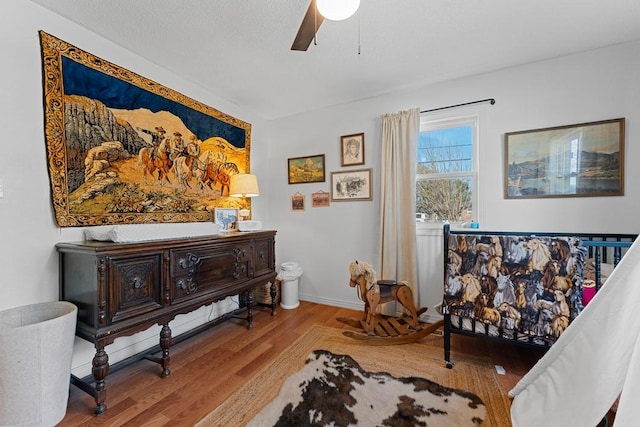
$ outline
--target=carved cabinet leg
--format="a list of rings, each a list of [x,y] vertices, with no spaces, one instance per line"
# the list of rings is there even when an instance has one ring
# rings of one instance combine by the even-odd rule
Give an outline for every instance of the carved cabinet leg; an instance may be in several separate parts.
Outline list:
[[[254,303],[254,296],[253,291],[250,290],[246,292],[247,317],[247,321],[248,323],[247,327],[248,329],[252,329],[253,325],[253,311],[252,311]]]
[[[95,381],[94,392],[93,394],[96,404],[94,411],[94,415],[99,415],[105,412],[107,408],[106,401],[106,386],[105,379],[108,374],[109,368],[109,358],[103,347],[97,347],[92,363],[92,374]]]
[[[271,306],[271,316],[275,316],[276,312],[276,308],[277,288],[277,280],[273,280],[275,281],[272,281],[270,286]]]
[[[160,362],[163,369],[161,377],[164,378],[170,375],[170,371],[169,367],[170,363],[170,356],[169,349],[172,344],[172,339],[171,330],[168,324],[164,324],[161,331],[160,336],[160,346],[162,349],[162,357]]]

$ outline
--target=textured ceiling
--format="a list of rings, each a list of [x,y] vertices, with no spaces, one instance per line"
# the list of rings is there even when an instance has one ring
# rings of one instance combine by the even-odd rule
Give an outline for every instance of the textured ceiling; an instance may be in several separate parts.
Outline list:
[[[351,18],[342,22],[324,21],[317,34],[317,45],[312,44],[306,52],[291,51],[290,47],[308,6],[307,0],[30,0],[71,20],[217,95],[267,119],[272,119],[376,96],[400,89],[471,75],[640,39],[640,0],[362,0],[360,10]],[[81,41],[66,40],[82,48]]]

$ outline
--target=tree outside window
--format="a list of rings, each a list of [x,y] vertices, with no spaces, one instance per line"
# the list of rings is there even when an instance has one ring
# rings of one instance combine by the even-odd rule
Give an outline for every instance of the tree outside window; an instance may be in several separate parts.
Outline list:
[[[475,157],[477,117],[429,121],[423,117],[418,147],[416,175],[416,220],[422,222],[442,222],[463,223],[475,220],[475,188],[476,184]]]

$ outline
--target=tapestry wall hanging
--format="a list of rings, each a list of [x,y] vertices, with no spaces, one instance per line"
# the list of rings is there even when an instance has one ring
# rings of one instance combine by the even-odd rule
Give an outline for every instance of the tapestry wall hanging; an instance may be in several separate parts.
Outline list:
[[[46,146],[55,217],[60,227],[110,224],[211,221],[214,208],[250,209],[250,198],[228,197],[230,175],[250,172],[250,147],[251,125],[80,49],[40,30],[43,67],[43,85]]]

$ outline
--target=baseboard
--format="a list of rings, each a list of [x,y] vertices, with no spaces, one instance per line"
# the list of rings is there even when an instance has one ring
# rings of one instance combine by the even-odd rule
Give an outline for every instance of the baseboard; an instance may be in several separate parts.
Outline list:
[[[357,310],[363,310],[363,303],[335,299],[320,297],[313,295],[303,294],[299,294],[299,299],[304,301],[341,308]],[[429,310],[420,316],[420,321],[426,323],[434,323],[443,319],[443,316],[437,313],[434,308],[430,313]]]
[[[427,323],[435,323],[438,321],[443,320],[443,316],[438,314],[437,313],[433,314],[424,313],[421,317],[420,315],[420,321]]]
[[[363,304],[360,302],[356,302],[340,300],[328,298],[320,297],[313,295],[304,294],[300,293],[299,298],[300,300],[319,304],[342,308],[357,310],[363,310]]]

